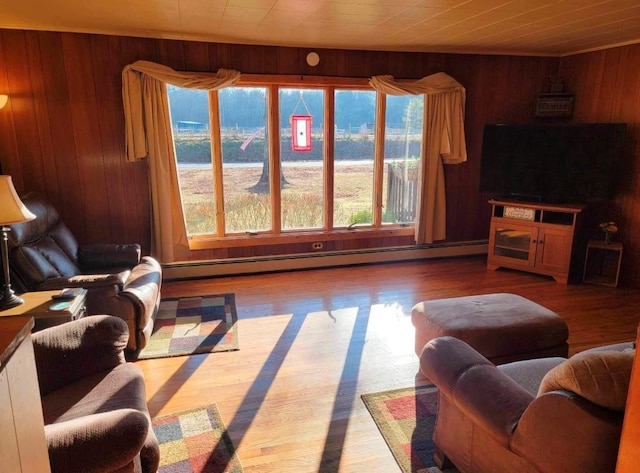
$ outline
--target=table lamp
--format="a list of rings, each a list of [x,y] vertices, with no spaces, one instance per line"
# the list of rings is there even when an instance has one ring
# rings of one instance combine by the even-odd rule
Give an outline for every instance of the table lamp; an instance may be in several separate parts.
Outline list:
[[[25,302],[11,290],[8,252],[8,232],[11,229],[5,226],[28,221],[36,218],[34,214],[30,212],[17,195],[10,176],[0,175],[0,222],[2,241],[2,258],[4,279],[4,283],[0,300],[0,310],[4,310],[18,305]]]

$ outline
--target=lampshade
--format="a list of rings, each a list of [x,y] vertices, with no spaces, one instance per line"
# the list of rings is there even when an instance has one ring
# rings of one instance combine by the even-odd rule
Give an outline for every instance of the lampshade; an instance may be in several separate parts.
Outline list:
[[[0,109],[4,108],[8,101],[8,95],[4,94],[0,94]]]
[[[0,225],[8,225],[32,220],[36,218],[34,214],[29,211],[19,198],[12,183],[11,177],[6,175],[0,175]]]

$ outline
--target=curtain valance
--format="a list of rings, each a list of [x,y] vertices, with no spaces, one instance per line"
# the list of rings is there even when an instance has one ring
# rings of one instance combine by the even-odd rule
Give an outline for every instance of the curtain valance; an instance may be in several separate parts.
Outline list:
[[[434,94],[448,92],[461,91],[464,97],[465,89],[457,81],[445,73],[440,72],[414,81],[396,81],[392,75],[385,75],[375,76],[370,79],[369,84],[376,90],[391,95],[405,95]]]
[[[144,122],[144,105],[145,97],[143,93],[143,83],[145,79],[154,79],[162,83],[185,88],[191,88],[209,90],[218,89],[232,85],[240,79],[240,73],[234,70],[220,69],[214,73],[188,72],[177,71],[167,66],[148,61],[140,60],[125,67],[122,72],[123,88],[123,100],[125,119],[126,148],[127,160],[134,161],[146,157],[148,153],[147,139]]]
[[[441,156],[445,164],[457,164],[467,160],[464,127],[464,121],[466,94],[465,88],[453,78],[445,73],[440,72],[414,81],[396,81],[392,75],[373,76],[368,83],[377,91],[390,95],[422,95],[429,96],[440,95],[444,100],[436,100],[442,109],[438,112],[446,120],[442,123],[441,136]]]

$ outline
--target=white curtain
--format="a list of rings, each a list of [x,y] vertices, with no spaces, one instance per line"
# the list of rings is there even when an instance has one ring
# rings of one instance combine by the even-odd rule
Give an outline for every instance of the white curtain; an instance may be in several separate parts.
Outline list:
[[[188,88],[211,90],[231,86],[239,80],[241,74],[236,71],[221,69],[214,73],[178,72],[166,66],[147,61],[138,61],[123,68],[123,100],[125,120],[126,152],[127,160],[134,161],[148,157],[152,206],[152,252],[163,264],[188,258],[189,250],[184,216],[182,208],[166,87],[167,84]]]
[[[415,81],[397,81],[389,75],[371,77],[370,84],[376,91],[391,95],[424,95],[424,118],[419,187],[417,203],[417,212],[415,226],[415,239],[417,244],[423,244],[446,238],[446,205],[444,171],[443,164],[456,164],[465,162],[467,158],[464,128],[465,88],[446,73],[437,73]]]

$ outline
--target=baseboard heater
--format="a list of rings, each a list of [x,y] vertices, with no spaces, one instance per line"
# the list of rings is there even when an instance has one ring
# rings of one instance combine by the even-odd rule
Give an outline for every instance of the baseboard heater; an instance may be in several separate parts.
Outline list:
[[[184,262],[167,264],[163,265],[163,280],[177,280],[269,272],[365,264],[436,258],[468,256],[486,254],[488,250],[488,240],[483,240],[473,241],[410,246],[343,251],[308,253],[288,255]]]

